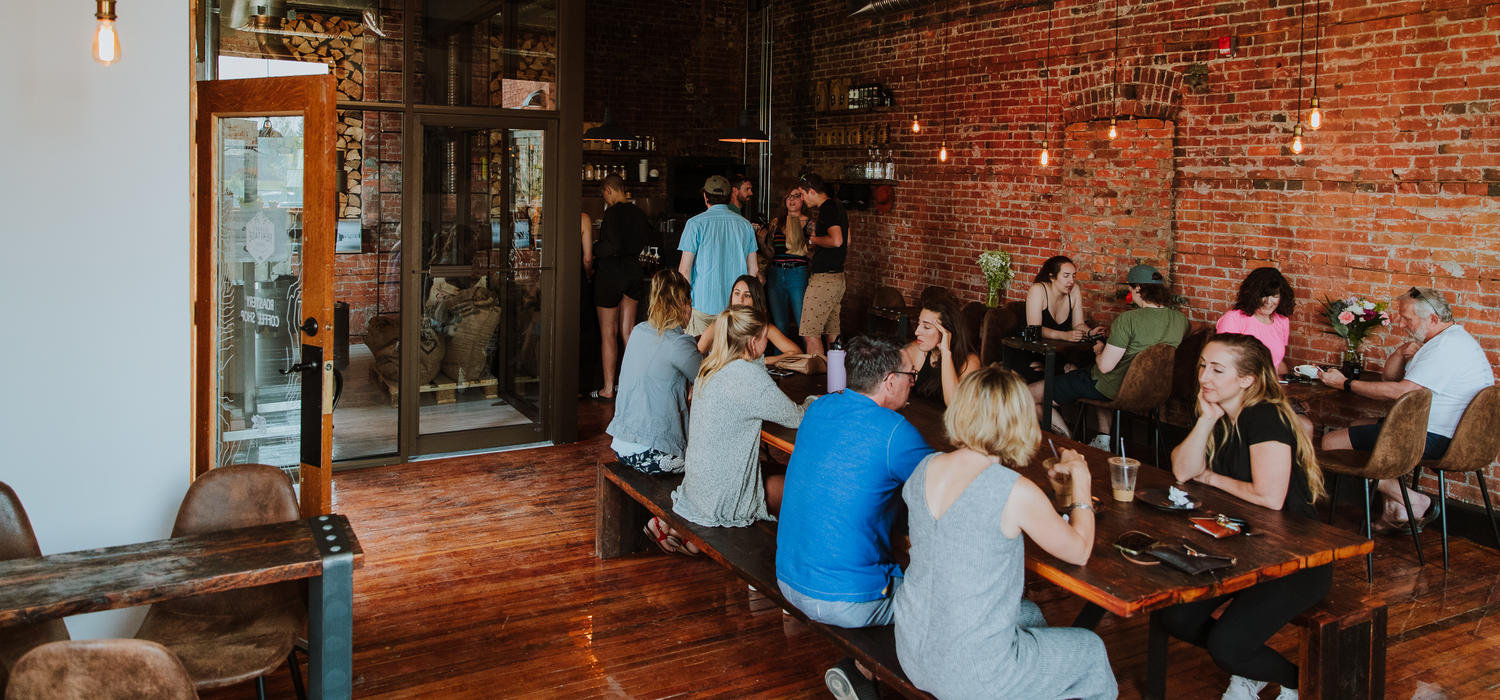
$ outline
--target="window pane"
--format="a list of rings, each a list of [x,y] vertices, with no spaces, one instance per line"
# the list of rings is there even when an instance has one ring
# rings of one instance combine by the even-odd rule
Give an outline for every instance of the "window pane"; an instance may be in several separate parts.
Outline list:
[[[498,11],[477,21],[465,15],[468,4],[426,0],[421,25],[422,54],[418,69],[423,102],[428,104],[527,109],[555,109],[557,23],[556,0],[505,0]]]
[[[331,72],[335,77],[338,101],[400,102],[402,98],[401,0],[334,0],[325,4],[333,9],[302,11],[281,1],[263,0],[233,2],[218,0],[219,38],[217,76],[223,79],[301,75],[311,72],[304,63],[326,66],[317,72]]]

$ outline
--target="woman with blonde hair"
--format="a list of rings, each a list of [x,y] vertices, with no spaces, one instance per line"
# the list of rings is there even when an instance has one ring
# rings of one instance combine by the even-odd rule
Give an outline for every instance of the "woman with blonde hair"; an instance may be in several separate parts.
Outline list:
[[[810,213],[804,206],[801,191],[794,187],[787,194],[784,201],[785,210],[783,215],[774,219],[769,227],[771,248],[773,252],[766,280],[770,316],[774,326],[787,336],[795,338],[800,322],[802,305],[808,281],[810,256],[807,231],[812,224]]]
[[[1196,481],[1262,507],[1314,518],[1313,503],[1324,496],[1323,478],[1309,439],[1297,426],[1296,417],[1277,380],[1271,353],[1264,343],[1252,335],[1225,333],[1212,336],[1202,351],[1198,367],[1198,419],[1185,440],[1172,453],[1172,471],[1180,482]],[[1279,700],[1297,698],[1298,667],[1264,643],[1294,617],[1323,599],[1332,584],[1332,564],[1302,571],[1231,594],[1175,606],[1159,613],[1170,634],[1208,650],[1217,665],[1232,675],[1225,700],[1255,699],[1270,681],[1281,685]],[[1211,614],[1229,601],[1217,620]]]
[[[714,323],[714,347],[698,371],[694,393],[694,405],[689,424],[685,474],[681,485],[672,493],[673,511],[696,524],[714,527],[745,527],[759,520],[771,520],[780,503],[781,475],[763,481],[758,456],[762,420],[769,420],[790,428],[799,427],[804,408],[791,401],[768,375],[762,357],[768,340],[766,315],[750,306],[734,306],[720,313]],[[694,552],[689,545],[675,550],[671,538],[675,534],[661,520],[653,518],[647,527],[664,550]]]
[[[633,342],[627,345],[621,368],[620,390],[613,419],[605,431],[613,438],[611,447],[622,462],[646,474],[682,472],[686,443],[686,427],[688,412],[688,385],[695,379],[702,357],[692,339],[683,332],[683,326],[691,318],[690,285],[676,270],[664,269],[654,275],[650,289],[647,321],[637,324],[632,332]]]
[[[910,564],[895,594],[895,637],[899,662],[915,685],[939,697],[1116,698],[1117,688],[1101,638],[1086,629],[1048,627],[1038,607],[1023,597],[1025,560],[1023,533],[1043,550],[1072,565],[1085,565],[1093,548],[1094,520],[1088,465],[1079,453],[1065,449],[1052,469],[1072,476],[1071,523],[1059,516],[1049,495],[1014,469],[1030,463],[1041,438],[1027,385],[1010,370],[990,365],[971,372],[960,381],[943,419],[955,451],[932,455],[921,462],[903,488],[911,537]]]

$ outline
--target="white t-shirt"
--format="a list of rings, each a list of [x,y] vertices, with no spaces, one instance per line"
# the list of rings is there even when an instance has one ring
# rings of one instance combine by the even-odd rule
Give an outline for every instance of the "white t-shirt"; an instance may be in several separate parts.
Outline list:
[[[1404,378],[1430,390],[1433,395],[1426,431],[1451,438],[1466,407],[1478,392],[1494,383],[1493,371],[1481,346],[1462,326],[1454,324],[1423,344],[1408,363]]]

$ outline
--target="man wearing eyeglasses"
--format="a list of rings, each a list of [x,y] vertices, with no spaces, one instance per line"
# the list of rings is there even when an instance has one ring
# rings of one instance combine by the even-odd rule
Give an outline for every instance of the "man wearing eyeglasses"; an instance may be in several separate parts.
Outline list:
[[[779,519],[776,570],[780,588],[787,600],[816,622],[849,628],[891,624],[893,594],[905,576],[891,554],[892,527],[901,499],[901,489],[920,461],[933,451],[917,431],[897,410],[905,406],[917,374],[900,347],[888,340],[857,337],[846,347],[847,390],[818,398],[805,413],[787,470]],[[826,672],[824,678],[836,697],[874,697],[868,677],[857,670],[851,658]]]
[[[1388,355],[1380,382],[1350,379],[1334,368],[1319,374],[1323,384],[1365,397],[1394,400],[1410,391],[1424,387],[1432,392],[1423,459],[1439,459],[1445,452],[1466,407],[1478,392],[1494,383],[1494,373],[1480,344],[1455,320],[1451,309],[1441,292],[1431,288],[1413,287],[1396,301],[1392,327],[1393,335],[1406,339]],[[1407,519],[1416,516],[1424,526],[1441,513],[1431,498],[1416,491],[1409,492],[1413,513],[1406,513],[1398,480],[1381,480],[1378,488],[1385,497],[1384,514],[1376,532],[1407,532]],[[1324,450],[1350,449],[1372,451],[1380,431],[1381,423],[1368,421],[1326,434],[1321,442]]]

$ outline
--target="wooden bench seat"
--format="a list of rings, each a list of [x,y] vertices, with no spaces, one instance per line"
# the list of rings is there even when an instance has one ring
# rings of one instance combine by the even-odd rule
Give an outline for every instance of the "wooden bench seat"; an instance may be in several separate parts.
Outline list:
[[[912,685],[901,669],[895,653],[893,626],[849,629],[825,625],[810,620],[782,597],[775,575],[776,532],[774,523],[762,522],[750,527],[736,528],[703,527],[685,520],[672,511],[670,494],[681,482],[681,476],[648,476],[617,462],[599,464],[597,481],[596,536],[596,555],[605,559],[655,548],[641,529],[652,515],[660,517],[707,556],[727,568],[786,611],[818,629],[873,673],[878,682],[908,698],[928,698],[932,696]]]

